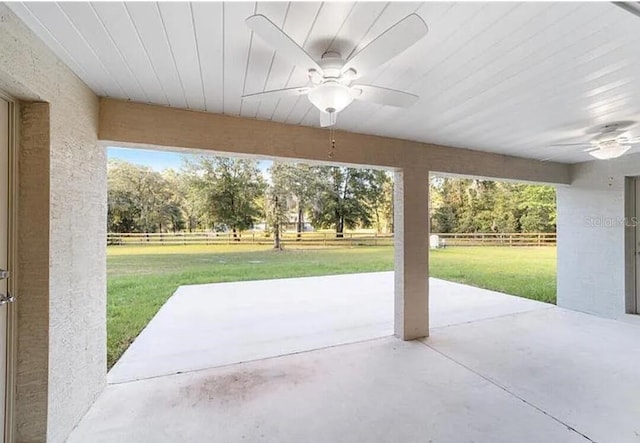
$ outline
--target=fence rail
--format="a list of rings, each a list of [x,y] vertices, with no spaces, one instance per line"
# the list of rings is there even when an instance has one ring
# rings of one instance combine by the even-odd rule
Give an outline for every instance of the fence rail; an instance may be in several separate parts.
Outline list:
[[[202,232],[180,233],[108,233],[107,238],[107,245],[114,245],[232,245],[239,244],[268,245],[273,243],[273,238],[271,234],[259,232],[244,232],[236,235],[232,233]],[[339,245],[362,246],[393,245],[393,234],[357,233],[344,233],[342,237],[338,237],[335,233],[307,232],[302,234],[292,233],[286,233],[281,236],[282,243],[306,245],[331,246]]]
[[[450,246],[556,246],[557,233],[471,233],[465,234],[449,233],[447,234],[437,234],[447,247]]]
[[[259,232],[245,232],[240,234],[209,232],[186,232],[182,233],[107,233],[107,245],[226,245],[243,244],[264,245],[273,244],[273,239],[270,234]],[[508,233],[504,234],[488,233],[472,233],[470,234],[434,234],[439,236],[441,244],[446,247],[463,246],[554,246],[556,242],[556,233]],[[324,246],[380,246],[393,245],[393,234],[359,233],[344,233],[342,237],[330,232],[306,232],[301,234],[291,233],[285,233],[281,238],[283,244],[311,245]]]

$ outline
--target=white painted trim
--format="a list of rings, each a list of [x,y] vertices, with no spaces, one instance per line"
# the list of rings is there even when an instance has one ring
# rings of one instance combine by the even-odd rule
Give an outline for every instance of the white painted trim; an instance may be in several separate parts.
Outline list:
[[[17,100],[0,90],[0,97],[9,102],[9,184],[9,226],[8,259],[11,275],[8,281],[8,291],[16,297],[18,292],[17,283],[17,230],[18,222],[17,218],[18,210],[18,136],[19,106]],[[3,441],[7,443],[13,443],[15,439],[15,398],[17,351],[17,302],[8,304],[7,317],[7,358],[5,412],[5,421]]]
[[[637,262],[636,248],[637,236],[637,228],[632,226],[627,226],[624,233],[625,273],[625,314],[634,314],[638,313],[637,298]],[[636,184],[639,177],[625,177],[624,190],[625,217],[629,220],[637,216],[636,199]]]

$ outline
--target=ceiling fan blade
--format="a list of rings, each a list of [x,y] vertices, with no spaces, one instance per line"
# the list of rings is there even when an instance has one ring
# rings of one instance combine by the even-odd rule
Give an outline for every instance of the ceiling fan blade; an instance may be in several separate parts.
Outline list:
[[[353,85],[352,88],[354,98],[360,100],[364,100],[384,105],[399,107],[408,107],[414,104],[420,98],[416,95],[405,92],[381,87],[366,85]]]
[[[330,113],[322,111],[320,113],[320,126],[323,127],[328,127],[333,126],[336,124],[337,118],[337,113],[335,112]]]
[[[295,96],[302,95],[306,94],[309,90],[309,88],[305,86],[301,86],[299,87],[295,87],[283,89],[273,90],[250,94],[244,95],[242,97],[243,100],[274,100],[289,96]]]
[[[392,26],[382,33],[356,54],[349,58],[343,68],[343,72],[353,69],[360,75],[387,62],[401,53],[414,44],[427,34],[428,28],[423,19],[418,15],[414,13],[409,15]]]
[[[322,73],[322,70],[309,54],[293,40],[281,29],[265,16],[261,14],[257,14],[247,18],[245,22],[249,28],[279,53],[297,66],[306,70],[314,69]]]
[[[566,146],[591,146],[591,143],[589,142],[578,142],[574,143],[558,143],[549,145],[549,147]]]

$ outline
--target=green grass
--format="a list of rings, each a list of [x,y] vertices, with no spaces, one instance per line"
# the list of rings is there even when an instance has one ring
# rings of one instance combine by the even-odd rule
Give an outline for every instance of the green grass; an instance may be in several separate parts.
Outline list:
[[[430,276],[519,296],[527,298],[555,304],[556,300],[556,247],[532,247],[520,248],[498,247],[458,247],[435,251],[430,254]]]
[[[108,248],[107,274],[108,278],[107,325],[108,335],[108,366],[112,366],[179,285],[190,284],[311,276],[393,270],[393,249],[389,247],[338,247],[297,249],[289,246],[283,251],[274,251],[268,246],[232,245],[224,246],[117,246]],[[488,247],[460,248],[431,251],[431,276],[548,302],[555,303],[555,248],[510,248]]]

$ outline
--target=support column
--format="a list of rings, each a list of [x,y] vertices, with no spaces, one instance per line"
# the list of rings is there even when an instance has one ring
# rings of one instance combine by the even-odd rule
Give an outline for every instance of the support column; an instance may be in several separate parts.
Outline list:
[[[428,213],[429,199],[428,172],[424,170],[405,169],[395,173],[394,197],[394,232],[395,254],[395,304],[394,331],[396,336],[403,340],[411,340],[429,336],[428,257],[429,217]]]

